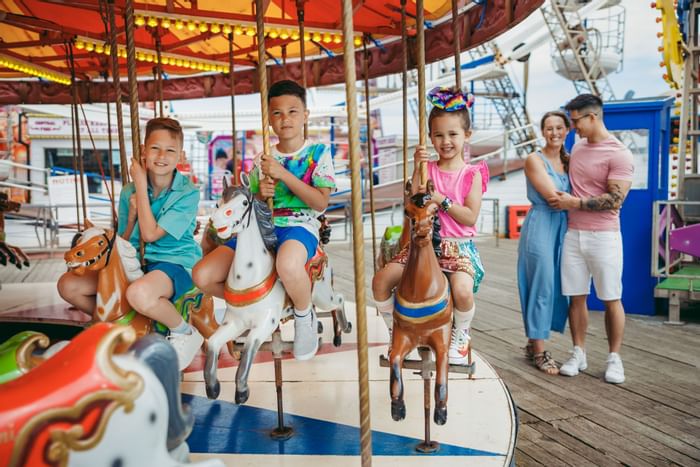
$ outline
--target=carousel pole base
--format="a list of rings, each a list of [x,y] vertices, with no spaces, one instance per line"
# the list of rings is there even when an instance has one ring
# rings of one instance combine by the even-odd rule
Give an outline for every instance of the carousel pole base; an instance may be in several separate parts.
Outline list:
[[[426,454],[431,454],[436,452],[440,449],[440,444],[436,441],[425,441],[415,446],[416,451]]]
[[[277,441],[285,441],[289,439],[294,436],[294,430],[290,427],[284,426],[282,427],[278,427],[274,429],[270,432],[270,437]]]

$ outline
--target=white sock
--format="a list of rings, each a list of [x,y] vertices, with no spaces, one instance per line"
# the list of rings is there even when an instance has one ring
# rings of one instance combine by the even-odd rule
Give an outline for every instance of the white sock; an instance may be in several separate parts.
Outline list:
[[[191,327],[189,323],[183,320],[182,319],[180,324],[174,328],[170,328],[171,333],[178,334],[190,334],[191,332]]]
[[[311,309],[311,304],[309,304],[309,305],[306,309],[302,310],[297,310],[299,309],[294,308],[294,314],[295,318],[305,318],[310,315]]]
[[[471,309],[467,311],[462,311],[455,308],[453,309],[454,323],[454,327],[457,329],[469,329],[472,321],[475,315],[475,304]]]
[[[383,301],[379,301],[375,299],[375,305],[377,309],[385,323],[388,329],[391,331],[393,327],[393,322],[394,300],[393,295],[388,299]]]

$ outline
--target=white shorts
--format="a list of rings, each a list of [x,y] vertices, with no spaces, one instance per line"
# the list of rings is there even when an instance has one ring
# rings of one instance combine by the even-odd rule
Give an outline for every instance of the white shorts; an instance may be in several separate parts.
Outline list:
[[[569,229],[564,238],[561,265],[561,273],[562,293],[566,296],[575,296],[588,295],[590,291],[590,282],[592,277],[598,298],[604,301],[621,300],[622,290],[623,254],[621,233],[617,231],[585,231]]]

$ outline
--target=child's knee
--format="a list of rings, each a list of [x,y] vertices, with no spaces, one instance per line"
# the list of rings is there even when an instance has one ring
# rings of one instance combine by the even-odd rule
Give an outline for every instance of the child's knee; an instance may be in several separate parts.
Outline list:
[[[276,263],[276,269],[279,275],[282,279],[293,280],[300,279],[306,276],[305,263],[288,258],[284,258],[278,255]]]
[[[462,311],[467,311],[471,309],[474,305],[474,295],[471,288],[463,287],[459,289],[453,288],[452,293],[453,298],[454,302],[454,306],[458,309]]]
[[[59,279],[57,283],[57,288],[60,296],[64,299],[68,300],[74,296],[76,292],[75,284],[73,279],[75,276],[69,272],[65,272]]]
[[[126,290],[126,297],[130,305],[140,311],[151,306],[152,302],[155,301],[152,294],[148,289],[147,284],[141,281],[136,281],[129,285]]]

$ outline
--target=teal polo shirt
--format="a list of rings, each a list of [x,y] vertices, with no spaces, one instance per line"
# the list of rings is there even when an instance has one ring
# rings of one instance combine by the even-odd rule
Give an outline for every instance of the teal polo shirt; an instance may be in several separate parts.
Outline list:
[[[193,233],[196,226],[196,216],[200,194],[198,189],[185,177],[176,170],[170,189],[162,191],[154,200],[152,190],[149,184],[148,193],[152,212],[157,223],[167,233],[155,242],[145,243],[145,261],[150,262],[167,262],[181,265],[190,272],[194,265],[202,256],[201,248],[194,238]],[[126,228],[128,219],[129,201],[130,196],[135,192],[135,185],[131,183],[123,187],[120,195],[118,225],[118,232],[121,236]],[[139,251],[139,226],[137,222],[130,240],[131,244]]]

